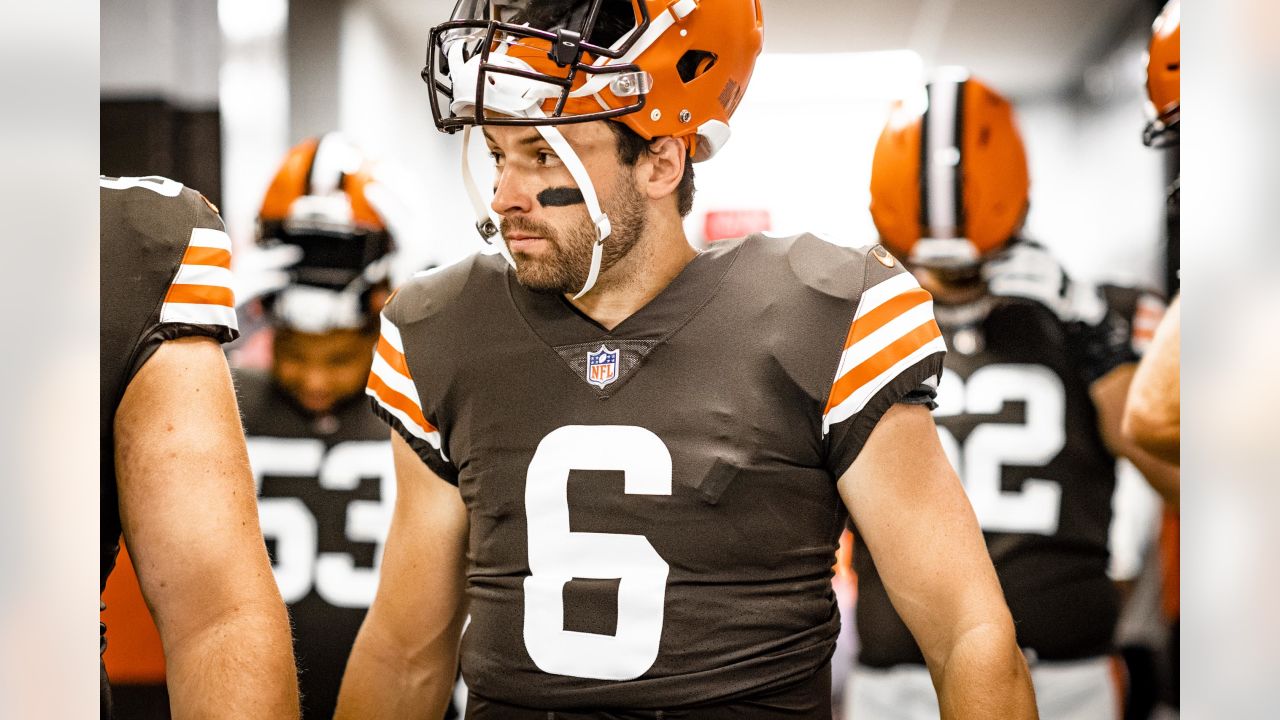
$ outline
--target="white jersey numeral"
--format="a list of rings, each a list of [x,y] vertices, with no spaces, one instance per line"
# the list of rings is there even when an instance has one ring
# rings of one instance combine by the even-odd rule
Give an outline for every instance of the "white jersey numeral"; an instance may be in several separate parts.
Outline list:
[[[380,492],[378,500],[353,500],[346,506],[344,536],[352,542],[373,543],[375,547],[373,568],[358,567],[350,554],[341,552],[318,552],[318,529],[316,519],[299,497],[260,497],[258,501],[263,536],[276,542],[273,572],[285,602],[294,603],[304,598],[312,589],[329,604],[337,607],[367,608],[375,595],[385,539],[395,498],[394,473],[389,445],[386,441],[350,441],[336,445],[326,453],[323,442],[312,438],[249,437],[247,443],[256,486],[260,493],[263,476],[317,478],[321,488],[336,491],[354,491],[362,478],[378,477]]]
[[[527,469],[526,502],[530,575],[524,582],[525,599],[524,636],[526,647],[534,663],[545,672],[576,677],[609,680],[632,680],[647,671],[657,659],[663,623],[666,585],[669,567],[646,538],[640,535],[570,531],[567,484],[571,470],[608,470],[625,472],[624,493],[640,495],[670,495],[672,490],[672,458],[665,444],[651,431],[635,426],[563,426],[548,434],[540,443]],[[564,586],[573,579],[619,579],[616,632],[613,636],[564,630]]]
[[[952,433],[942,426],[938,427],[941,443],[961,478],[981,526],[985,531],[1053,535],[1057,530],[1060,518],[1062,487],[1057,481],[1031,478],[1023,481],[1020,491],[1004,491],[1001,486],[1002,467],[1011,466],[1043,467],[1052,461],[1065,447],[1065,390],[1059,377],[1048,369],[1038,365],[998,364],[979,368],[965,381],[950,371],[945,371],[939,387],[936,415],[995,414],[1008,402],[1023,402],[1025,407],[1025,422],[1020,425],[1001,423],[985,423],[971,430],[962,448]]]
[[[101,188],[115,189],[144,188],[166,197],[177,197],[183,188],[183,184],[165,177],[157,176],[106,178],[101,175],[99,180]]]

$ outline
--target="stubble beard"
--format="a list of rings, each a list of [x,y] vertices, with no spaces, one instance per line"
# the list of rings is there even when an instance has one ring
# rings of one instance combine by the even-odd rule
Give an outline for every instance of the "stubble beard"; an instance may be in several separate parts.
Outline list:
[[[589,217],[561,234],[548,224],[530,221],[517,216],[502,219],[501,228],[503,235],[517,231],[545,238],[548,250],[539,257],[516,253],[516,279],[525,287],[535,292],[549,294],[577,293],[584,285],[589,273],[596,230]],[[646,227],[645,199],[633,181],[619,182],[617,195],[603,208],[610,219],[611,233],[604,241],[601,266],[602,274],[628,255],[642,236]]]

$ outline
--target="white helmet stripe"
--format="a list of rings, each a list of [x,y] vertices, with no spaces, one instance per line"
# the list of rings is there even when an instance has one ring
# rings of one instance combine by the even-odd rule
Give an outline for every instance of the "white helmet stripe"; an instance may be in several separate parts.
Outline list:
[[[359,158],[354,149],[340,134],[330,132],[322,137],[317,146],[308,175],[309,183],[307,194],[316,195],[327,195],[339,191],[344,174],[355,172],[359,167]]]
[[[959,209],[956,204],[957,175],[960,158],[960,138],[956,136],[957,120],[962,82],[938,81],[929,85],[929,103],[925,128],[922,176],[925,192],[923,197],[928,235],[935,238],[953,238],[959,236]]]

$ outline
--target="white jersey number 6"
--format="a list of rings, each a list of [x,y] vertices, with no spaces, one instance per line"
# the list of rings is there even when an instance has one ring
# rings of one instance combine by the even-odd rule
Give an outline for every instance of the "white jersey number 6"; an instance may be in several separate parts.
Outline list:
[[[524,641],[531,660],[546,673],[603,680],[633,680],[648,670],[657,659],[664,615],[665,591],[669,567],[646,538],[640,535],[570,531],[567,491],[570,470],[623,471],[625,494],[670,495],[672,488],[672,459],[664,443],[653,432],[634,426],[563,426],[543,437],[529,465],[525,495],[528,531],[528,555],[531,574],[525,581]],[[606,635],[564,630],[563,586],[573,579],[619,579],[616,634]]]

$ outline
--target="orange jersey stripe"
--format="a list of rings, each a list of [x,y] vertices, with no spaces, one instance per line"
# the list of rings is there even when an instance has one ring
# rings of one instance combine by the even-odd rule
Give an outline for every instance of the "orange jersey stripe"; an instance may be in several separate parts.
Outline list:
[[[922,288],[915,288],[891,298],[856,320],[851,326],[844,346],[846,350],[860,340],[866,337],[897,317],[916,306],[932,299],[930,294]]]
[[[896,340],[865,361],[850,370],[835,383],[832,389],[830,398],[824,413],[829,412],[845,400],[862,386],[869,382],[901,360],[933,340],[941,336],[941,332],[935,321],[931,318]]]
[[[232,290],[226,287],[211,285],[176,284],[171,286],[165,298],[166,303],[179,303],[220,305],[228,307],[234,307],[234,295]]]
[[[375,393],[380,401],[398,410],[420,425],[427,433],[436,432],[436,428],[428,422],[420,408],[409,398],[388,386],[382,379],[375,374],[371,373],[368,382],[368,388]]]
[[[389,366],[408,378],[412,378],[405,356],[397,350],[383,337],[380,336],[376,348],[377,352]]]
[[[182,259],[182,265],[201,265],[222,267],[226,269],[231,269],[231,252],[222,249],[196,246],[191,246],[186,251]]]

